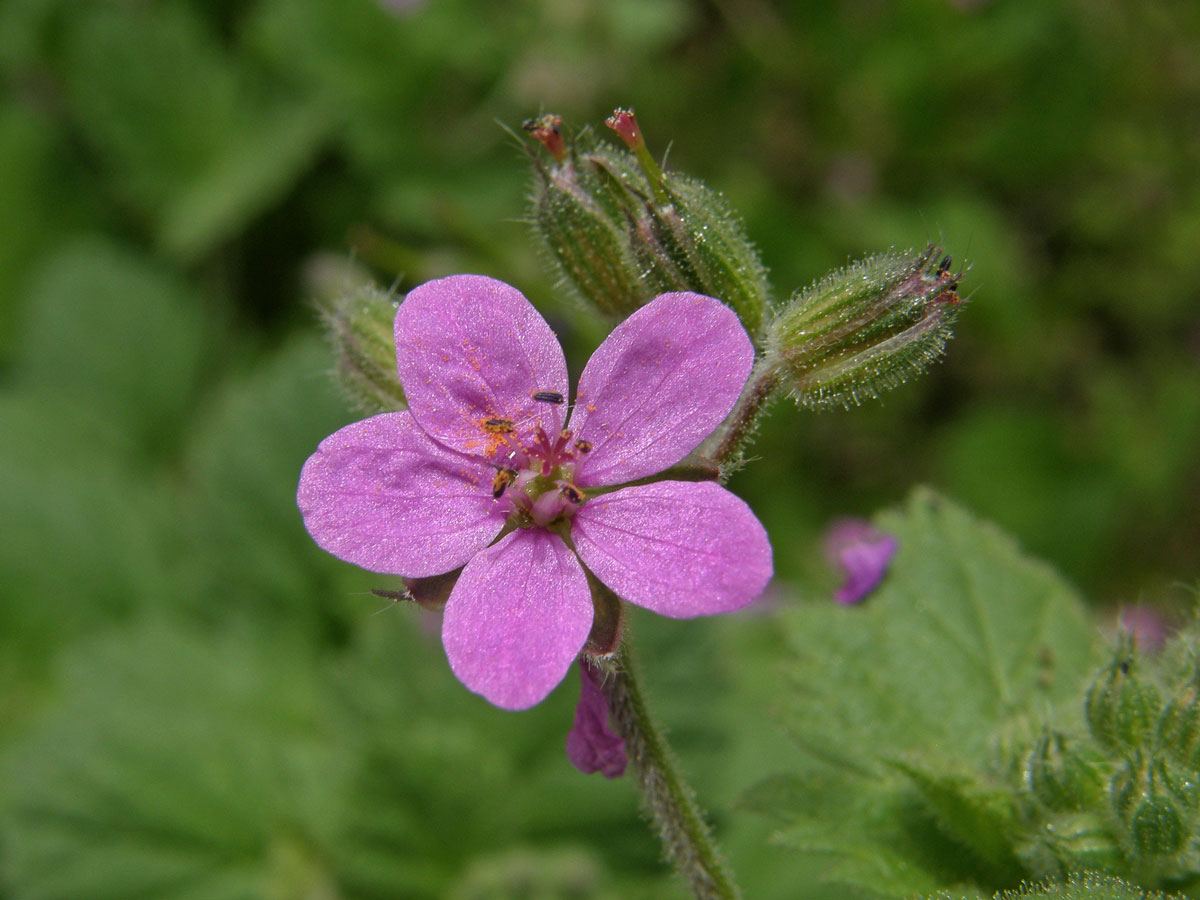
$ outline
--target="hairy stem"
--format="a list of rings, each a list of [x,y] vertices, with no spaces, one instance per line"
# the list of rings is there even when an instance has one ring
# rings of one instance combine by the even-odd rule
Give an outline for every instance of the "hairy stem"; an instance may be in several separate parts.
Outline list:
[[[606,678],[603,687],[613,722],[622,738],[639,787],[643,807],[655,824],[667,857],[690,886],[697,900],[738,900],[741,896],[720,856],[708,826],[690,788],[680,775],[674,756],[667,743],[650,718],[631,666],[627,644],[620,651],[617,670]]]
[[[764,407],[775,395],[775,390],[779,383],[779,371],[774,365],[761,360],[755,366],[742,393],[733,410],[717,434],[717,446],[708,454],[718,465],[725,466],[735,460],[735,456],[753,433]]]

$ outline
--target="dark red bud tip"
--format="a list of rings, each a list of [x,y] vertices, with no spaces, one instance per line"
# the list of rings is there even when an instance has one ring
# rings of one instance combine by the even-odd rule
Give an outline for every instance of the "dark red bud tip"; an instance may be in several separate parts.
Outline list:
[[[556,161],[561,163],[566,157],[566,148],[562,132],[562,117],[554,114],[547,114],[534,119],[529,119],[522,123],[522,127],[535,139],[539,141],[549,151]]]
[[[958,283],[961,273],[952,273],[950,269],[952,264],[952,257],[946,254],[939,264],[936,271],[935,289],[939,290],[933,299],[933,304],[958,305],[962,300],[957,292]]]
[[[645,144],[633,110],[626,108],[617,108],[612,115],[605,120],[605,124],[617,133],[630,149],[636,150]]]

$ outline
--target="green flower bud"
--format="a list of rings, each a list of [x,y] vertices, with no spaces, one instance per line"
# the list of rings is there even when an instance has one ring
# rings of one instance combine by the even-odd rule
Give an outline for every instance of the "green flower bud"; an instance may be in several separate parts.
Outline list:
[[[1089,688],[1085,708],[1086,718],[1091,732],[1097,742],[1111,751],[1124,752],[1138,749],[1147,741],[1158,719],[1162,704],[1158,690],[1151,684],[1139,678],[1136,671],[1138,661],[1131,638],[1123,634],[1112,662],[1104,669]]]
[[[1191,814],[1200,808],[1200,782],[1193,773],[1180,770],[1168,760],[1160,758],[1152,764],[1152,776],[1155,782],[1184,807]]]
[[[559,116],[546,116],[525,124],[526,129],[547,148],[554,160],[550,166],[535,160],[538,179],[533,199],[532,221],[555,269],[576,293],[605,313],[624,317],[662,292],[693,291],[716,297],[734,309],[751,335],[760,333],[769,294],[766,272],[740,220],[720,196],[695,179],[660,169],[647,149],[632,111],[618,109],[607,122],[633,152],[622,152],[603,146],[586,130],[572,141],[563,141]]]
[[[1052,811],[1080,810],[1095,805],[1101,800],[1104,789],[1104,762],[1095,754],[1088,755],[1068,747],[1062,735],[1054,733],[1043,735],[1038,741],[1029,756],[1026,768],[1026,784],[1032,795],[1043,806]]]
[[[1176,805],[1168,798],[1156,796],[1148,798],[1135,809],[1129,827],[1129,832],[1133,850],[1137,855],[1154,857],[1173,855],[1183,848],[1188,836],[1188,830]]]
[[[532,201],[531,222],[545,250],[546,257],[568,287],[603,313],[613,317],[625,317],[655,296],[653,289],[643,278],[629,248],[624,218],[610,203],[608,187],[598,174],[585,149],[592,141],[590,134],[585,134],[567,149],[561,131],[561,116],[544,116],[525,123],[526,130],[543,143],[555,158],[555,164],[548,166],[534,158],[538,181]]]
[[[778,312],[768,329],[768,360],[774,360],[783,376],[782,381],[798,404],[818,408],[834,405],[855,406],[909,380],[942,354],[961,301],[956,289],[960,273],[951,273],[951,257],[939,257],[940,250],[932,245],[920,253],[887,253],[873,256],[831,274],[795,296]]]
[[[1136,858],[1171,856],[1179,852],[1187,842],[1190,832],[1189,822],[1195,803],[1194,789],[1186,779],[1181,779],[1158,760],[1147,764],[1140,755],[1131,761],[1112,779],[1111,790],[1112,807],[1125,831],[1129,854]]]
[[[323,271],[311,273],[321,317],[334,352],[336,381],[348,397],[361,411],[370,414],[407,409],[407,404],[397,375],[394,327],[398,301],[368,281],[365,274],[347,269],[334,278],[335,273]]]
[[[1179,688],[1164,709],[1158,724],[1158,739],[1160,745],[1171,758],[1193,773],[1200,772],[1200,664],[1196,664],[1189,680]]]

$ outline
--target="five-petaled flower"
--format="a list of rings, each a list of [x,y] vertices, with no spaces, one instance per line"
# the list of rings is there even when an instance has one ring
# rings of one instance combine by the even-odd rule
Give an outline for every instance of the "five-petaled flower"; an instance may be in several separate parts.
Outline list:
[[[504,709],[523,709],[538,703],[560,682],[583,648],[593,623],[593,602],[584,566],[620,598],[667,616],[681,618],[738,610],[759,595],[772,574],[771,550],[764,529],[744,502],[714,482],[644,481],[681,461],[728,415],[747,380],[755,353],[735,313],[715,299],[692,293],[662,294],[617,327],[592,356],[580,378],[573,407],[570,403],[563,350],[545,321],[517,289],[491,278],[462,275],[431,281],[409,292],[395,319],[398,373],[410,410],[380,415],[349,425],[324,440],[302,470],[297,500],[308,531],[319,545],[340,558],[372,571],[417,578],[463,569],[444,607],[443,642],[453,672],[468,687]]]

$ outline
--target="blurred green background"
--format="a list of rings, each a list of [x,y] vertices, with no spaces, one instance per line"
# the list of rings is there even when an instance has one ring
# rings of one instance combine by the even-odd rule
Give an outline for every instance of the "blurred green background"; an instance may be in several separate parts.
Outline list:
[[[528,164],[505,129],[540,111],[595,125],[618,104],[635,106],[652,149],[726,194],[762,250],[779,298],[866,252],[938,241],[971,266],[962,289],[972,295],[944,364],[874,406],[815,415],[779,405],[734,484],[771,530],[781,604],[825,603],[836,578],[820,562],[819,534],[833,516],[873,513],[924,481],[1000,524],[1067,574],[1098,606],[1180,603],[1200,564],[1200,6],[1139,0],[817,0],[530,0],[523,2],[328,0],[2,0],[0,29],[0,899],[274,898],[625,898],[682,896],[664,873],[629,786],[578,775],[562,754],[577,686],[573,682],[529,713],[499,713],[453,681],[432,624],[413,608],[381,609],[370,587],[395,587],[326,556],[307,539],[293,501],[299,467],[323,436],[356,417],[334,390],[311,299],[350,256],[402,291],[435,275],[479,271],[518,284],[562,333],[576,372],[600,335],[593,323],[579,325],[539,265],[525,224]],[[795,753],[770,717],[783,647],[770,612],[710,622],[666,623],[637,615],[633,627],[651,694],[752,898],[810,896],[805,865],[762,842],[768,826],[731,807],[740,793]]]

